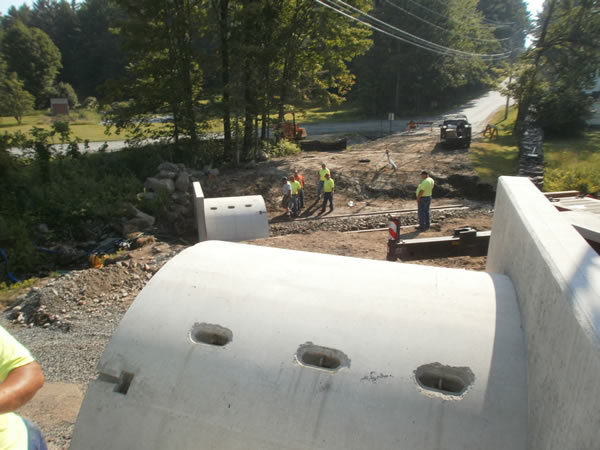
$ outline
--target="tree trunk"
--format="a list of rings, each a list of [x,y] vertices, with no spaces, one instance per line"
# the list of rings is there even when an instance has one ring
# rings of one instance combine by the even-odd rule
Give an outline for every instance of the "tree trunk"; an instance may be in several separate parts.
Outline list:
[[[540,37],[536,43],[535,57],[533,67],[533,72],[530,78],[527,82],[526,88],[524,89],[522,97],[519,101],[517,117],[513,131],[519,136],[522,132],[524,127],[524,123],[530,108],[533,101],[533,90],[535,86],[540,58],[544,49],[546,35],[549,24],[552,17],[556,0],[551,0],[550,4],[548,8],[548,13],[544,20]]]
[[[224,151],[225,155],[229,155],[233,159],[231,140],[231,116],[230,93],[230,62],[228,32],[229,32],[228,19],[229,0],[216,0],[219,27],[221,50],[221,76],[223,87],[222,111],[222,115],[224,130]]]

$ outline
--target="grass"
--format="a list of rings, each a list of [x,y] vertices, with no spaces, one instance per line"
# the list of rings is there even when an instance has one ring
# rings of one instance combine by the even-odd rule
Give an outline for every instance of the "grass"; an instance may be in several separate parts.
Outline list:
[[[318,107],[312,108],[296,113],[296,121],[307,124],[314,123],[352,121],[359,120],[363,120],[366,118],[359,107],[344,103],[343,104],[333,108]],[[287,114],[286,119],[291,120],[291,114]]]
[[[545,187],[546,191],[578,190],[584,194],[600,192],[600,130],[589,130],[579,137],[566,139],[553,139],[544,143],[544,154],[546,163],[545,172]]]
[[[5,283],[0,283],[0,306],[4,308],[14,302],[18,296],[26,293],[32,287],[36,285],[39,280],[38,278],[32,278],[9,285]]]
[[[130,137],[127,133],[117,134],[105,134],[106,127],[101,124],[102,117],[99,113],[89,110],[75,110],[70,113],[70,127],[72,136],[93,142],[124,140]],[[332,108],[318,107],[311,108],[296,112],[296,122],[300,124],[359,120],[364,118],[361,114],[359,108],[345,103],[337,107]],[[0,117],[0,135],[4,132],[13,133],[19,131],[26,134],[34,127],[50,130],[51,124],[53,119],[48,112],[38,111],[32,114],[24,116],[20,125],[13,117]],[[206,132],[223,132],[223,122],[219,119],[212,119],[207,122]],[[287,113],[285,117],[288,121],[292,121],[292,113]],[[277,113],[270,116],[274,122],[277,118]],[[162,127],[161,123],[155,123],[151,127]],[[239,122],[239,126],[243,128],[243,122]],[[235,122],[232,122],[232,127],[235,127]]]
[[[543,145],[545,163],[544,176],[544,190],[548,192],[568,190],[578,190],[583,194],[600,192],[600,144],[600,130],[591,130],[578,137],[568,138],[546,138]],[[504,112],[500,111],[492,118],[491,123],[498,125],[499,139],[480,138],[472,143],[469,154],[474,167],[483,182],[496,186],[498,177],[504,175],[516,175],[518,170],[518,148],[517,141],[512,136],[512,129],[516,118],[517,110],[515,106],[510,109],[508,117],[504,120]]]
[[[70,116],[71,120],[70,125],[72,135],[78,137],[82,140],[97,141],[105,141],[124,140],[128,136],[112,134],[105,135],[105,126],[101,124],[101,118],[100,114],[94,111],[86,110],[77,110],[71,112]],[[23,117],[21,125],[12,117],[0,117],[0,133],[6,132],[13,133],[19,131],[27,135],[33,126],[50,130],[53,118],[48,113],[39,111]]]
[[[491,139],[486,137],[473,141],[469,151],[469,155],[474,168],[478,174],[482,182],[496,187],[498,177],[505,175],[516,175],[518,168],[518,147],[516,139],[512,135],[512,130],[516,116],[518,110],[514,107],[510,109],[508,117],[504,121],[504,110],[500,111],[493,116],[490,122],[498,127],[498,139]]]

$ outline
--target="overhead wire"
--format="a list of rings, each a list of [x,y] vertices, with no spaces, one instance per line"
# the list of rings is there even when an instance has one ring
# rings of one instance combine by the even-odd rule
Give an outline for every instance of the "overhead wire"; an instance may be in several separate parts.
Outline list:
[[[395,8],[411,16],[420,21],[440,30],[445,31],[451,31],[449,29],[433,23],[405,9],[393,2],[389,0],[385,0],[386,3]],[[492,39],[484,39],[471,36],[467,36],[468,39],[477,41],[486,42],[492,42],[505,41],[510,40],[510,38]]]
[[[494,54],[484,54],[462,51],[443,46],[419,37],[374,17],[355,7],[346,3],[341,0],[315,0],[315,2],[332,10],[348,18],[389,36],[407,43],[429,51],[447,56],[454,56],[464,58],[495,59],[509,58],[510,52]],[[405,37],[386,31],[372,24],[351,15],[349,11],[357,13],[372,21],[379,23],[397,33],[404,35]],[[345,9],[345,13],[342,9]]]
[[[370,19],[380,23],[387,27],[417,40],[426,45],[427,44],[440,50],[445,50],[454,53],[464,55],[481,57],[482,58],[486,58],[508,57],[510,52],[495,54],[482,54],[462,51],[446,47],[424,39],[396,27],[373,16],[371,16],[365,12],[341,0],[324,0],[330,3],[337,3],[335,4],[347,10],[345,11],[351,10],[364,16]]]

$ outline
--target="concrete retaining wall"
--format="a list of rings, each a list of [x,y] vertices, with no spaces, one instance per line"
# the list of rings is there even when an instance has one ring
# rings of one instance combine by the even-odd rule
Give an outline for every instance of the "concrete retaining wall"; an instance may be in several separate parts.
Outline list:
[[[501,177],[498,186],[492,235],[488,256],[487,271],[509,275],[517,292],[525,334],[528,364],[528,448],[549,450],[580,449],[597,449],[600,445],[600,258],[597,254],[527,178]]]

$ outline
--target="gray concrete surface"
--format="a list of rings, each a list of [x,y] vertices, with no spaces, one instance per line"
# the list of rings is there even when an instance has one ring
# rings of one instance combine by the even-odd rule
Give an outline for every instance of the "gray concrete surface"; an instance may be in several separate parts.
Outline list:
[[[487,271],[507,274],[514,284],[518,297],[526,342],[528,365],[528,448],[549,450],[580,449],[600,449],[599,435],[600,413],[600,257],[573,227],[568,217],[557,211],[528,178],[501,177],[498,185],[492,234],[488,256]]]
[[[209,240],[242,241],[265,238],[269,238],[269,226],[266,206],[263,197],[259,195],[230,197],[205,198],[200,182],[193,182],[194,205],[199,242]]]
[[[75,428],[71,449],[325,449],[483,449],[492,450],[525,449],[527,425],[526,365],[519,313],[513,286],[506,276],[481,272],[394,263],[207,240],[185,250],[164,266],[146,286],[123,318],[99,363],[99,378],[90,383]]]

